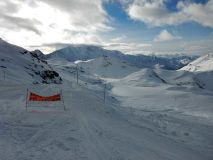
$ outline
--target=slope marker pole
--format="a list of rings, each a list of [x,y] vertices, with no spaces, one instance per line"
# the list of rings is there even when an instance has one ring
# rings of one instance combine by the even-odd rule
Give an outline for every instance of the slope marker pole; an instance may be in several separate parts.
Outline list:
[[[78,84],[79,75],[78,70],[78,63],[76,66],[76,72],[77,84]]]
[[[104,104],[106,100],[106,84],[104,84]]]
[[[65,112],[66,109],[64,102],[64,99],[62,93],[62,88],[60,92],[61,96],[64,109]]]
[[[28,104],[28,89],[27,87],[27,91],[26,100],[26,110],[27,112]]]
[[[3,70],[4,76],[4,82],[5,80],[5,70]]]

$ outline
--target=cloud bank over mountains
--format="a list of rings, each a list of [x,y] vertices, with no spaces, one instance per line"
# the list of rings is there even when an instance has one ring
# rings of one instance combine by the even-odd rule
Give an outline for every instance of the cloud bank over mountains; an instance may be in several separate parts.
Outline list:
[[[47,53],[59,48],[59,46],[65,46],[71,44],[91,44],[103,46],[110,49],[117,49],[126,53],[134,54],[141,53],[149,54],[158,53],[177,53],[181,50],[176,47],[171,48],[171,46],[180,46],[184,47],[188,44],[187,48],[182,48],[183,53],[190,48],[194,48],[188,53],[200,53],[200,47],[205,54],[213,49],[210,43],[213,42],[213,34],[206,34],[213,31],[213,18],[209,15],[213,15],[213,0],[198,0],[197,2],[185,0],[174,1],[170,0],[94,0],[90,1],[86,0],[9,0],[6,1],[0,1],[0,24],[0,37],[12,43],[31,49],[38,47],[43,51]],[[197,38],[187,34],[187,30],[180,27],[185,24],[189,24],[189,28],[191,23],[196,23],[197,30],[195,31],[196,35],[199,31]],[[116,10],[116,6],[122,5],[120,10]],[[142,34],[142,30],[146,30],[149,34]],[[198,41],[205,44],[201,46]],[[129,26],[133,26],[137,29],[132,28]],[[119,14],[125,14],[120,17]],[[136,33],[131,35],[132,31]],[[198,45],[196,50],[194,46]],[[126,23],[120,23],[124,21]]]

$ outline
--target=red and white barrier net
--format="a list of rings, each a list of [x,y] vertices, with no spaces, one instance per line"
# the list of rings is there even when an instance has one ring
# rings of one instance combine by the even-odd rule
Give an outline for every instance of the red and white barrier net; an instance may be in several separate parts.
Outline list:
[[[26,110],[35,111],[44,111],[57,110],[61,110],[63,106],[63,110],[67,109],[65,107],[63,96],[62,94],[62,90],[58,91],[58,93],[52,94],[51,93],[52,91],[48,88],[47,90],[42,92],[42,94],[38,93],[29,89],[27,89],[26,104]]]

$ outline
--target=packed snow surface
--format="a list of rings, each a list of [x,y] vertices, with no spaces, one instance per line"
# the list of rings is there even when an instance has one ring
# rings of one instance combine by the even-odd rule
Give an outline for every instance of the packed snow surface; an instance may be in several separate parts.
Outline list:
[[[137,110],[132,109],[129,111],[114,105],[110,102],[104,104],[102,99],[98,98],[93,92],[85,88],[74,83],[67,83],[62,86],[45,85],[41,86],[31,86],[19,85],[1,86],[0,133],[0,154],[2,159],[7,160],[13,160],[34,159],[45,160],[49,159],[53,160],[86,159],[97,160],[104,159],[148,159],[153,160],[160,159],[164,160],[168,159],[179,160],[185,159],[202,160],[207,159],[211,160],[213,158],[212,151],[212,132],[212,122],[204,123],[204,120],[191,116],[184,115],[178,116],[179,112],[167,109],[163,110],[159,106],[159,111],[149,110],[148,106],[139,112],[143,116],[133,116]],[[66,110],[64,111],[61,103],[49,104],[40,102],[37,105],[29,103],[28,110],[25,109],[26,88],[41,94],[48,94],[57,92],[59,88],[63,88],[63,94],[66,106]]]

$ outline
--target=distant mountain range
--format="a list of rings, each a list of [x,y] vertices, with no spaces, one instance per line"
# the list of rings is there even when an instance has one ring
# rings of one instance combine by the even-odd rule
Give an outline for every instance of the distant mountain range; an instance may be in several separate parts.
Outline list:
[[[103,49],[95,46],[78,45],[76,46],[70,46],[66,48],[56,51],[46,56],[51,65],[59,69],[63,72],[69,73],[70,71],[75,72],[75,64],[78,64],[78,69],[82,72],[80,75],[83,80],[92,82],[96,78],[107,79],[107,81],[111,81],[111,79],[121,79],[117,82],[125,83],[128,87],[129,85],[144,86],[171,85],[183,87],[193,87],[202,89],[213,90],[213,86],[211,83],[213,79],[213,73],[212,75],[213,67],[207,67],[213,65],[213,59],[211,55],[206,55],[196,59],[196,57],[179,56],[165,57],[159,57],[139,55],[134,56],[132,55],[125,55],[118,51],[112,51]],[[199,70],[198,69],[204,72],[195,72]],[[181,66],[185,66],[183,68],[179,69]],[[192,61],[194,59],[196,60]]]
[[[57,50],[47,55],[46,56],[47,59],[56,58],[63,58],[71,62],[73,62],[77,60],[86,60],[93,59],[99,57],[109,56],[110,57],[114,57],[127,62],[130,64],[140,68],[160,68],[164,69],[173,70],[179,69],[186,65],[197,58],[196,56],[185,56],[181,55],[173,56],[158,57],[158,56],[137,55],[130,55],[124,54],[119,51],[111,50],[107,50],[102,48],[98,46],[86,45],[71,45],[67,47],[59,50]]]

